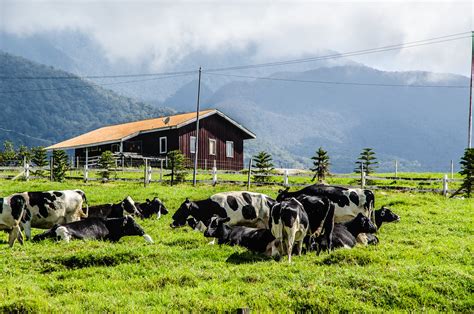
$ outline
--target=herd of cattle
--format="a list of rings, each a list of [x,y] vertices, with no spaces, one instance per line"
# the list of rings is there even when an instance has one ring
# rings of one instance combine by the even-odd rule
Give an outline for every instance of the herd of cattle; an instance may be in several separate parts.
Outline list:
[[[176,228],[188,225],[194,229],[203,232],[205,237],[216,238],[219,244],[237,245],[245,247],[251,251],[261,253],[278,259],[282,256],[287,256],[290,263],[292,254],[315,251],[319,254],[321,250],[329,251],[339,247],[352,248],[358,243],[367,244],[376,244],[380,240],[374,235],[384,222],[400,221],[399,217],[388,208],[374,209],[375,197],[371,190],[314,184],[293,193],[287,190],[279,191],[276,201],[265,194],[242,191],[217,193],[205,200],[193,201],[186,199],[172,216],[171,228]],[[23,244],[23,229],[27,239],[31,239],[31,228],[49,229],[31,240],[38,241],[50,238],[67,241],[74,239],[92,239],[117,241],[124,236],[143,236],[147,242],[154,242],[133,217],[145,218],[158,217],[169,212],[159,198],[136,204],[130,196],[117,204],[107,204],[89,207],[85,193],[80,190],[65,190],[63,191],[33,192],[16,193],[0,199],[0,229],[9,233],[9,245],[12,246],[16,240]]]

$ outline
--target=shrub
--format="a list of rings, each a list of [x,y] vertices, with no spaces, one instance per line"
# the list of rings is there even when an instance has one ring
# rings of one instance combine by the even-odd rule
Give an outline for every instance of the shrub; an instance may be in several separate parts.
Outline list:
[[[174,151],[170,151],[167,155],[168,159],[168,164],[169,168],[171,171],[171,173],[166,175],[167,176],[171,176],[171,179],[170,184],[172,185],[176,182],[183,182],[187,173],[185,166],[185,156],[178,150],[172,150]]]
[[[311,159],[313,160],[313,165],[314,167],[310,169],[314,174],[312,181],[313,181],[317,178],[319,183],[325,179],[325,178],[329,173],[329,167],[330,165],[328,153],[320,147],[316,152],[315,157],[314,155]]]
[[[53,151],[53,180],[56,181],[62,182],[65,180],[65,176],[68,169],[69,168],[68,163],[68,156],[64,150],[57,150]]]
[[[459,173],[464,176],[461,189],[463,189],[467,197],[471,197],[474,189],[474,148],[466,148],[464,155],[461,159],[461,170]]]
[[[47,153],[44,147],[40,146],[39,146],[32,149],[32,156],[33,154],[31,161],[38,167],[45,167],[49,164],[48,163]],[[40,176],[44,176],[44,170],[36,170],[33,175]]]
[[[253,156],[253,161],[255,164],[254,168],[255,168],[253,178],[255,182],[268,182],[270,179],[270,175],[274,169],[274,166],[272,162],[272,156],[268,153],[264,151],[260,151],[257,155]]]
[[[99,166],[102,170],[99,174],[103,180],[107,180],[110,179],[110,175],[114,173],[115,171],[114,167],[115,165],[115,160],[113,155],[111,151],[104,151],[101,155],[99,161]]]

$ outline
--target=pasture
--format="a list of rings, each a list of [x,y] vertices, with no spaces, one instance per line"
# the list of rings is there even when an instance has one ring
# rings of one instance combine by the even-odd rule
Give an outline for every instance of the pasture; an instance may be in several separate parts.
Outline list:
[[[6,233],[1,239],[0,311],[80,312],[85,311],[155,312],[182,311],[233,311],[239,308],[248,308],[252,311],[352,311],[423,310],[472,312],[474,305],[474,200],[448,199],[438,195],[430,194],[376,191],[376,208],[386,204],[401,216],[401,223],[384,224],[378,235],[380,245],[335,251],[330,254],[295,256],[291,265],[285,260],[278,262],[248,252],[242,248],[206,244],[210,241],[188,227],[174,230],[169,227],[171,216],[185,198],[203,199],[217,192],[246,188],[233,185],[200,185],[196,189],[188,184],[171,187],[154,183],[145,189],[142,183],[122,182],[107,183],[70,181],[61,184],[47,181],[16,182],[0,180],[1,196],[21,191],[79,188],[85,191],[90,205],[118,201],[129,195],[138,201],[158,195],[165,203],[171,214],[157,220],[138,221],[156,243],[149,245],[140,237],[125,237],[117,243],[89,241],[27,243],[8,248]],[[278,186],[252,187],[252,190],[276,197]],[[33,229],[33,235],[39,233],[39,229]]]

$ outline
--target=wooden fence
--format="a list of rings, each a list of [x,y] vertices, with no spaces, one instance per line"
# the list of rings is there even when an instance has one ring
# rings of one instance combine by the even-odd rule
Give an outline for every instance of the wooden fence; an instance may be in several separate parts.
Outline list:
[[[449,189],[449,185],[455,184],[459,185],[460,179],[449,178],[446,174],[439,178],[388,176],[367,176],[363,172],[361,175],[347,174],[332,174],[329,179],[344,179],[353,180],[336,185],[350,187],[359,187],[377,190],[389,190],[423,192],[440,193],[444,195],[454,193],[456,189]],[[281,169],[269,175],[258,175],[269,177],[267,182],[255,182],[251,167],[243,171],[231,171],[219,170],[215,167],[209,170],[199,169],[198,174],[199,178],[196,182],[204,184],[235,184],[246,185],[248,189],[255,185],[277,185],[285,187],[305,186],[311,183],[312,173],[302,170]],[[170,170],[164,168],[163,162],[159,167],[153,167],[145,160],[142,168],[127,168],[123,167],[112,169],[112,176],[108,181],[120,181],[143,182],[144,186],[157,182],[169,182]],[[50,166],[40,168],[31,166],[27,163],[22,167],[0,167],[0,178],[14,180],[48,179],[53,180],[52,170]],[[86,166],[71,168],[66,175],[67,179],[90,181],[103,181],[99,173],[106,170]],[[430,188],[413,187],[403,183],[414,183],[430,185]],[[398,185],[373,184],[374,181],[390,181]],[[36,175],[38,170],[43,171],[43,176]]]

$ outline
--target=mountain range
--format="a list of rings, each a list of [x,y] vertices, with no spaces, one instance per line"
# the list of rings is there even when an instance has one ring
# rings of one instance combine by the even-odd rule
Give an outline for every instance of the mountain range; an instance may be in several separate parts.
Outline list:
[[[365,147],[373,147],[380,162],[379,171],[393,171],[393,160],[398,160],[402,171],[447,171],[451,160],[459,160],[465,145],[469,88],[455,88],[468,85],[469,79],[461,75],[413,71],[390,72],[378,70],[349,60],[338,59],[241,71],[222,71],[219,76],[204,72],[201,87],[201,107],[220,109],[257,134],[257,139],[246,143],[246,155],[250,156],[261,150],[269,151],[279,167],[308,167],[311,162],[310,158],[320,146],[329,151],[334,172],[350,172],[359,153]],[[0,91],[28,89],[63,88],[75,84],[85,87],[44,92],[8,94],[1,95],[4,114],[0,117],[2,129],[11,129],[18,133],[0,131],[0,140],[13,137],[20,142],[37,145],[37,141],[18,134],[22,133],[55,141],[64,139],[103,125],[169,113],[195,110],[197,89],[196,75],[190,77],[103,86],[114,91],[98,87],[90,83],[108,84],[120,81],[99,79],[89,81],[76,78],[70,81],[17,81],[1,82]],[[0,48],[8,52],[0,54],[0,68],[2,75],[23,76],[94,75],[128,73],[150,73],[150,60],[144,60],[139,64],[109,61],[99,46],[83,34],[70,32],[23,37],[0,33]],[[206,69],[258,62],[251,46],[244,52],[191,53],[165,71],[178,71],[196,68],[201,65]],[[269,78],[260,79],[226,76],[226,74]],[[453,88],[427,87],[432,85],[449,85]],[[425,87],[405,87],[397,85],[416,85]],[[20,111],[25,117],[18,118]]]

